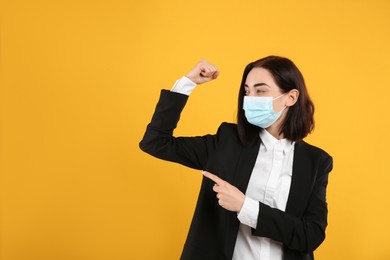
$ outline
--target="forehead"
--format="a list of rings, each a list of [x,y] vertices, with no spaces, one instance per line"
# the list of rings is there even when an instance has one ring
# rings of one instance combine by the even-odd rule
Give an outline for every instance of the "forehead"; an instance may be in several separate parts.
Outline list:
[[[248,73],[246,80],[246,85],[249,86],[253,86],[254,84],[261,83],[265,83],[270,86],[276,86],[276,84],[271,73],[267,70],[263,68],[255,67]]]

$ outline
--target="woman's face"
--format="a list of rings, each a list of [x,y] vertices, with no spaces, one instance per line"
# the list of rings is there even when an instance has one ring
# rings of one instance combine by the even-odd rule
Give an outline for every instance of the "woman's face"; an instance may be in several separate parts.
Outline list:
[[[245,96],[271,96],[274,98],[281,96],[283,94],[280,89],[275,82],[271,73],[267,70],[263,68],[255,67],[248,73],[245,84]],[[285,102],[283,96],[273,101],[273,108],[275,112],[282,110],[285,105]]]

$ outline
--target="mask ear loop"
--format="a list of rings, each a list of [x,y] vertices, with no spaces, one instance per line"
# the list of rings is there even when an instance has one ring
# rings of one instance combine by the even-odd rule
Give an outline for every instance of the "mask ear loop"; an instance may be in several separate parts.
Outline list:
[[[287,108],[286,104],[282,109],[282,110],[277,113],[281,113]]]
[[[273,99],[274,100],[278,99],[287,93],[284,93],[279,96]]]
[[[281,108],[283,109],[278,112],[276,112],[281,114],[287,107],[285,104],[283,108]],[[273,99],[273,101],[280,98],[281,97],[286,94],[288,93],[284,93],[279,96]]]

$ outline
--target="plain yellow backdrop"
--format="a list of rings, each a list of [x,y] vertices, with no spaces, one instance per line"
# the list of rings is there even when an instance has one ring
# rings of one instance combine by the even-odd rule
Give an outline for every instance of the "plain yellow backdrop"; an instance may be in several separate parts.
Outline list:
[[[316,130],[305,140],[328,151],[335,158],[328,188],[329,222],[326,240],[316,252],[316,259],[390,259],[388,240],[390,213],[389,141],[390,55],[390,0],[324,1],[204,1],[130,1],[110,0],[48,1],[2,0],[1,4],[0,103],[1,235],[1,260],[77,260],[178,259],[190,224],[201,179],[199,172],[172,163],[161,161],[141,152],[137,146],[151,117],[161,89],[168,88],[200,59],[205,58],[217,65],[221,72],[219,80],[198,87],[191,96],[175,135],[199,135],[214,133],[222,121],[235,122],[236,96],[243,69],[247,63],[270,54],[290,57],[302,71],[316,107]]]

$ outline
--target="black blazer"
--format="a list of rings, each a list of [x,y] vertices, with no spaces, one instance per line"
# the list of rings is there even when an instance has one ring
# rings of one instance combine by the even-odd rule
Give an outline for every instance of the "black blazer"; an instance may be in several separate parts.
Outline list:
[[[258,138],[245,146],[240,143],[236,124],[222,123],[218,130],[217,134],[194,137],[173,137],[173,131],[176,127],[188,96],[162,89],[161,95],[151,122],[147,127],[144,137],[140,144],[142,150],[156,157],[181,164],[195,169],[206,170],[219,176],[245,193],[257,156],[261,140]],[[293,164],[293,170],[290,191],[285,212],[268,206],[260,202],[260,207],[257,228],[252,230],[252,235],[266,237],[283,243],[284,260],[298,259],[313,259],[313,251],[325,240],[325,229],[327,225],[327,213],[326,190],[328,179],[328,174],[332,168],[332,158],[325,151],[310,145],[303,141],[297,141],[295,145]],[[213,182],[207,178],[203,179],[195,211],[181,258],[195,260],[231,259],[237,237],[239,225],[237,213],[228,211],[219,206],[215,194],[212,189]]]

